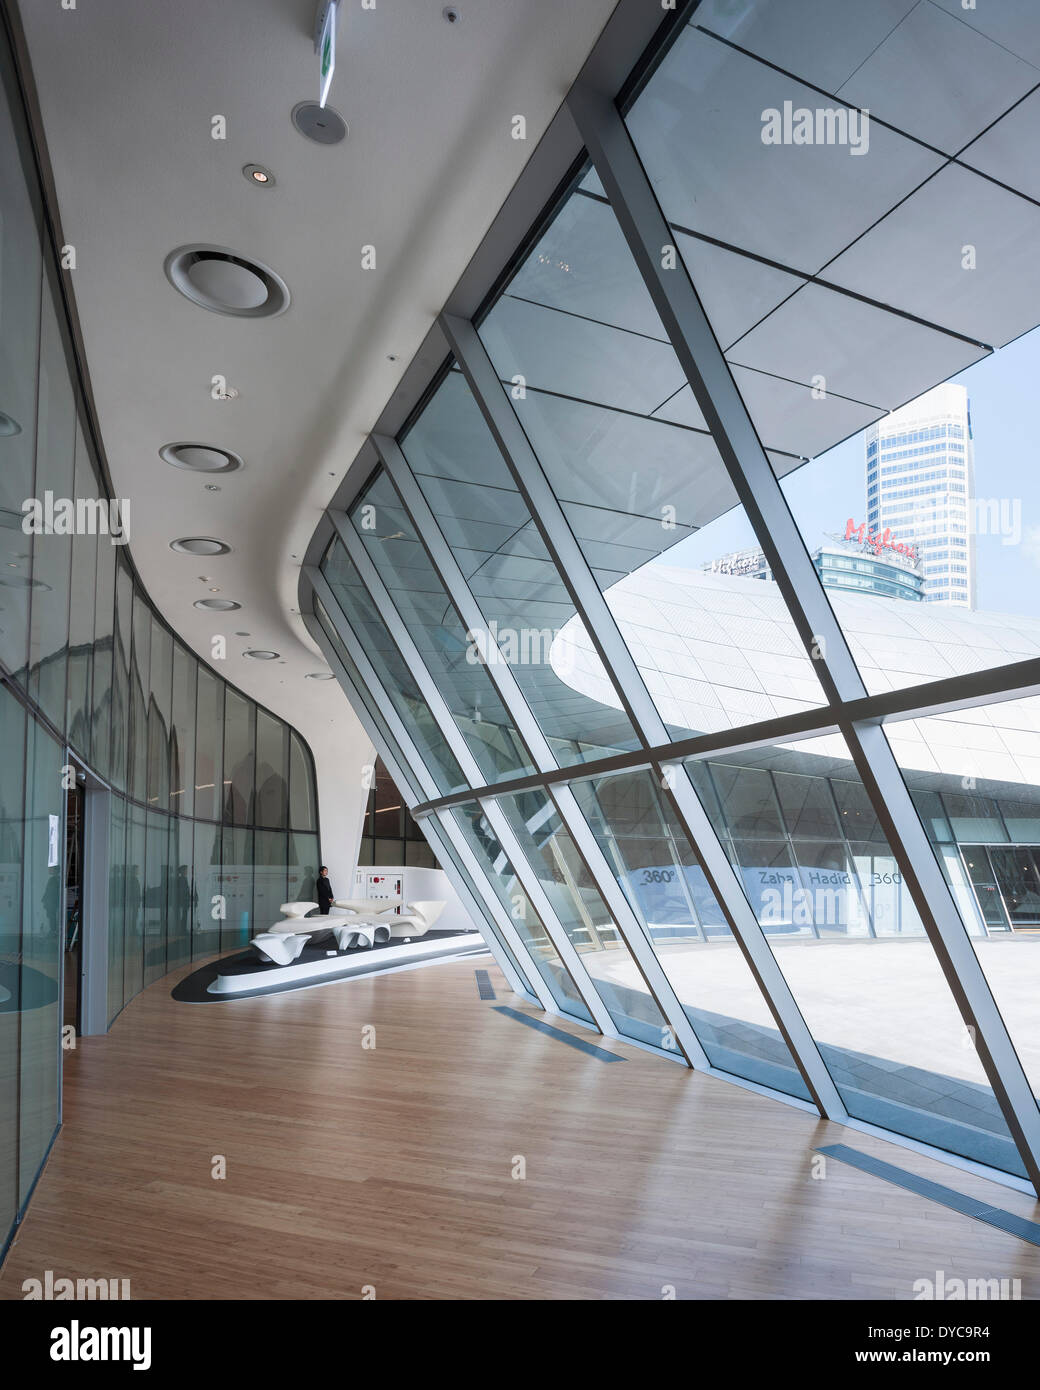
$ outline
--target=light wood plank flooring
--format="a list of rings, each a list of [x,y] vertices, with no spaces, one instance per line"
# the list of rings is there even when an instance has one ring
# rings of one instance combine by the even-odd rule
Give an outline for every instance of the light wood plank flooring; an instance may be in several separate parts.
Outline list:
[[[85,1039],[66,1059],[65,1126],[0,1278],[0,1298],[21,1299],[23,1279],[55,1276],[129,1278],[133,1299],[358,1299],[367,1285],[384,1299],[660,1299],[671,1285],[677,1298],[912,1298],[915,1279],[1020,1278],[1023,1299],[1040,1295],[1040,1250],[832,1160],[822,1181],[810,1176],[814,1145],[841,1141],[1035,1220],[1040,1216],[1033,1199],[925,1158],[556,1020],[550,1021],[624,1056],[623,1064],[607,1064],[508,1018],[479,998],[471,960],[263,999],[199,1006],[171,1001],[172,974],[130,1003],[107,1038]],[[510,994],[497,966],[477,960],[488,971],[501,1002],[542,1018]],[[211,1176],[216,1155],[226,1158],[226,1179]],[[526,1178],[512,1177],[517,1155],[526,1163]],[[367,1026],[375,1026],[375,1048],[362,1046]]]

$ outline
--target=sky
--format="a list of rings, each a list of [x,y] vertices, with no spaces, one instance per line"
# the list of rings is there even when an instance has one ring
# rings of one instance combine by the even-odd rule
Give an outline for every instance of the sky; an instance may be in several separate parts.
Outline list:
[[[1038,616],[1040,609],[1040,327],[950,379],[968,389],[974,441],[976,498],[1001,499],[1007,518],[1020,517],[1020,538],[983,535],[977,537],[977,609]],[[801,468],[784,481],[784,490],[809,549],[814,550],[830,532],[844,532],[846,520],[865,521],[865,442],[861,432]],[[742,508],[737,508],[667,551],[660,562],[696,568],[730,551],[758,544]]]

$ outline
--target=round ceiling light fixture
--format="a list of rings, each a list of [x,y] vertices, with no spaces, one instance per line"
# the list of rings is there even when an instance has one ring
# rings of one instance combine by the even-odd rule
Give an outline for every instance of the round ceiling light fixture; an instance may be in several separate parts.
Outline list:
[[[265,167],[254,163],[250,163],[243,166],[243,174],[250,183],[262,187],[273,187],[276,181],[274,175]]]
[[[253,659],[266,661],[279,659],[280,654],[274,651],[259,649],[252,649],[244,651],[243,655]]]
[[[316,680],[331,680],[335,678],[333,674],[328,672],[317,672],[313,673],[308,673],[306,678]]]
[[[214,538],[206,537],[183,537],[170,543],[170,548],[179,553],[197,556],[214,556],[228,554],[232,548],[227,544]]]
[[[15,419],[0,409],[0,437],[10,437],[21,433],[21,427]]]
[[[241,605],[237,602],[227,599],[201,599],[194,602],[193,607],[205,611],[229,611],[241,609]]]
[[[341,142],[348,135],[348,127],[340,114],[330,106],[321,107],[317,102],[305,101],[297,104],[291,112],[291,120],[296,129],[307,138],[322,145],[333,145]]]
[[[237,470],[243,466],[241,458],[229,450],[210,445],[192,441],[183,441],[168,444],[159,450],[159,456],[167,463],[180,469],[205,473],[224,473]]]
[[[286,309],[290,301],[289,289],[276,273],[260,262],[248,260],[223,247],[199,244],[179,248],[168,255],[164,263],[164,270],[172,285],[187,298],[201,307],[224,315],[251,318],[278,315]]]

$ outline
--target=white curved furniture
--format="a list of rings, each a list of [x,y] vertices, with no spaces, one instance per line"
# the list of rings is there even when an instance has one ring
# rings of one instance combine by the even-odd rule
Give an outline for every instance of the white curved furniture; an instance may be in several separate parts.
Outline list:
[[[397,940],[405,938],[409,939],[421,936],[431,929],[447,906],[446,901],[427,900],[407,904],[404,913],[392,919],[390,926],[390,940]]]
[[[392,914],[396,909],[397,903],[392,900],[384,899],[354,899],[352,900],[334,900],[334,907],[349,913],[368,917],[382,917]]]
[[[338,925],[333,929],[338,949],[343,950],[359,947],[371,947],[377,938],[376,934],[381,930],[377,926],[350,921],[349,925]]]
[[[319,905],[317,902],[291,901],[280,905],[279,909],[285,918],[296,920],[305,917],[308,912],[318,909]]]
[[[309,933],[263,933],[254,938],[251,943],[263,957],[277,965],[288,965],[299,957],[309,939]]]

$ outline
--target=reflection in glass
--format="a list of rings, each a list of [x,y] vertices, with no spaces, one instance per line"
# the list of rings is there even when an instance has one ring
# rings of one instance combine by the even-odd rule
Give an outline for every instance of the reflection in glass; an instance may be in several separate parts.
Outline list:
[[[222,837],[221,872],[221,891],[223,898],[224,919],[220,924],[220,951],[245,945],[252,935],[254,870],[253,865],[253,833],[251,829],[224,827]]]
[[[460,371],[451,370],[402,442],[402,448],[497,645],[499,657],[507,663],[558,761],[564,765],[638,746],[630,722],[619,708],[578,693],[561,667],[570,648],[555,640],[568,623],[572,641],[581,645],[595,670],[595,655],[583,623],[575,617],[574,604]],[[609,688],[601,663],[598,678]]]
[[[474,800],[452,808],[453,816],[482,867],[550,992],[561,1010],[589,1022],[592,1018],[574,983],[492,829],[480,804]]]
[[[25,777],[25,851],[21,932],[19,1069],[20,1075],[19,1140],[19,1201],[24,1202],[44,1158],[58,1122],[58,1096],[61,1048],[61,977],[65,940],[65,895],[60,866],[49,866],[51,816],[56,820],[59,846],[63,841],[65,822],[62,782],[63,749],[34,718],[28,718]]]
[[[197,737],[195,755],[195,815],[212,821],[220,818],[224,801],[223,760],[224,712],[224,684],[207,668],[199,664],[197,679]]]
[[[558,920],[577,949],[619,1033],[657,1047],[665,1046],[671,1033],[595,883],[552,802],[541,790],[500,797],[498,801]]]
[[[190,900],[191,940],[191,956],[194,961],[219,950],[223,911],[221,880],[221,831],[219,825],[196,821],[194,825],[194,844],[192,882]]]
[[[712,1066],[809,1100],[808,1091],[706,879],[703,868],[650,770],[644,770],[575,783],[573,791],[620,885],[628,898]]]
[[[530,760],[481,659],[480,650],[456,612],[425,549],[387,475],[380,470],[351,510],[351,520],[437,689],[447,706],[488,783],[533,770]]]
[[[989,1165],[1022,1175],[1026,1172],[893,856],[842,739],[831,736],[686,764],[735,870],[741,875],[748,897],[850,1115]],[[782,797],[775,791],[779,779],[787,779]]]
[[[240,824],[248,824],[254,820],[254,805],[256,710],[255,705],[228,687],[225,694],[224,733],[224,806],[223,815],[225,820]]]
[[[0,763],[0,985],[4,986],[0,1001],[0,1113],[5,1118],[0,1125],[0,1237],[13,1224],[19,1205],[18,1154],[20,974],[18,964],[22,932],[21,911],[25,829],[24,806],[24,757],[26,718],[24,709],[7,688],[0,686],[0,745],[6,752]]]
[[[69,742],[85,756],[90,750],[91,690],[96,599],[95,587],[100,537],[88,530],[78,528],[71,540],[72,551],[65,729]],[[77,424],[75,466],[75,494],[77,498],[94,499],[99,490],[81,429]],[[106,537],[102,543],[112,549]]]
[[[1033,697],[885,724],[885,731],[907,785],[916,796],[923,787],[942,808],[953,835],[939,843],[933,831],[938,817],[924,819],[979,961],[1035,1095],[1040,1096],[1040,1033],[1035,1002],[1040,991],[1040,779],[1036,751],[1040,744],[1040,699]]]
[[[254,889],[253,909],[255,920],[255,928],[251,935],[264,931],[281,919],[280,907],[282,903],[290,900],[287,895],[288,866],[287,861],[287,838],[285,832],[256,830],[254,836]]]
[[[383,691],[392,703],[442,793],[460,790],[465,784],[465,779],[412,675],[340,542],[334,541],[325,555],[321,568],[346,618],[378,676]],[[343,658],[346,654],[333,623],[320,601],[315,600],[315,614],[329,638]]]
[[[257,710],[256,797],[255,820],[258,825],[283,828],[287,825],[288,811],[288,731],[284,724],[263,710]]]
[[[29,692],[57,728],[64,729],[70,577],[72,550],[69,534],[60,534],[52,528],[34,536],[29,642]],[[39,374],[36,491],[24,495],[34,497],[42,509],[48,489],[55,498],[68,499],[73,494],[76,433],[75,401],[65,361],[63,344],[50,291],[44,295]],[[41,526],[45,526],[46,516],[41,514]]]

